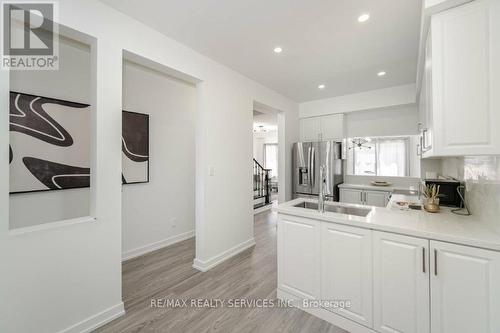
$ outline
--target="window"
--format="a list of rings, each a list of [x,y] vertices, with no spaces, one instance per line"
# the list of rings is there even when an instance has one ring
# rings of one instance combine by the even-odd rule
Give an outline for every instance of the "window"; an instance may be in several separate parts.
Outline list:
[[[353,148],[354,172],[355,175],[376,175],[376,145],[372,143],[366,143],[364,146],[358,147]]]
[[[408,155],[407,151],[408,141],[407,139],[379,139],[377,142],[377,175],[399,177],[408,176]]]
[[[277,177],[278,177],[278,145],[276,144],[265,144],[264,147],[264,167],[267,169],[271,169],[269,176],[270,178]]]
[[[352,150],[353,170],[353,175],[383,176],[402,177],[409,176],[409,138],[374,138],[369,140],[365,140],[361,145],[353,145],[350,150]]]

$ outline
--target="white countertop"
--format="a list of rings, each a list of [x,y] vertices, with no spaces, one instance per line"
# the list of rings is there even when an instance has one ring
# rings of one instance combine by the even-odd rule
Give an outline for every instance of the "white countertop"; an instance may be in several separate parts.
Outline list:
[[[390,202],[387,208],[371,207],[372,211],[365,217],[328,212],[320,213],[316,210],[294,207],[298,203],[305,201],[310,202],[318,202],[312,199],[299,198],[294,200],[280,204],[277,209],[278,213],[314,219],[369,229],[396,233],[435,240],[472,246],[500,251],[500,235],[483,222],[472,216],[462,216],[454,214],[447,208],[442,208],[441,212],[433,214],[424,211],[408,210],[393,209]],[[367,206],[328,202],[329,205],[350,206],[364,208],[371,208]],[[392,200],[402,200],[414,198],[410,196],[393,195]]]
[[[379,191],[392,192],[395,190],[409,190],[409,187],[399,186],[392,186],[394,185],[386,186],[377,186],[369,184],[352,184],[344,183],[337,186],[340,188],[358,189],[367,190],[374,190]]]

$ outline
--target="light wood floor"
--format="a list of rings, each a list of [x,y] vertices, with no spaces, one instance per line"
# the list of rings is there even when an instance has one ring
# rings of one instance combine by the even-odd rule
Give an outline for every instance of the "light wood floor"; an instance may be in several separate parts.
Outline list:
[[[150,308],[151,299],[161,298],[178,299],[194,299],[198,298],[209,299],[276,299],[277,274],[276,251],[276,213],[268,211],[255,216],[255,234],[256,246],[232,258],[207,272],[202,273],[192,268],[193,259],[195,255],[195,245],[194,238],[128,261],[123,264],[123,294],[126,311],[126,315],[106,325],[94,332],[161,332],[176,333],[197,332],[316,332],[345,333],[345,331],[295,308],[197,308]]]

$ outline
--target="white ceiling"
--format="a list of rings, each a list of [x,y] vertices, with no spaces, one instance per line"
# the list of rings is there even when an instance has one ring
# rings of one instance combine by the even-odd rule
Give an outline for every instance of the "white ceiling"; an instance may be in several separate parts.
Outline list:
[[[274,131],[278,129],[277,122],[277,118],[276,114],[268,113],[264,113],[257,111],[253,110],[253,126],[254,130],[258,130],[262,128],[268,131]]]
[[[415,82],[421,7],[422,0],[202,0],[100,0],[149,26],[215,60],[299,102],[330,97]],[[365,11],[370,13],[370,20],[360,24],[356,18]],[[282,54],[276,54],[272,51],[276,45],[283,48]],[[380,71],[386,71],[387,75],[381,78],[376,75]],[[320,83],[327,85],[324,90],[317,89]]]

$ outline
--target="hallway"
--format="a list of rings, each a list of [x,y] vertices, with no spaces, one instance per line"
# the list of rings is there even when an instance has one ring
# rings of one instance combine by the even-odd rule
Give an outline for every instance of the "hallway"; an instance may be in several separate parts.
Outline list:
[[[255,300],[260,299],[270,299],[275,301],[277,273],[276,268],[276,224],[277,214],[271,211],[254,215],[256,246],[230,259],[210,271],[203,273],[192,268],[192,261],[195,255],[195,242],[193,238],[123,263],[123,294],[127,314],[94,332],[258,332],[320,332],[341,333],[345,331],[295,308],[229,308],[173,307],[155,308],[151,307],[151,300],[160,298],[185,300],[198,299],[220,299],[224,300],[235,299]]]

